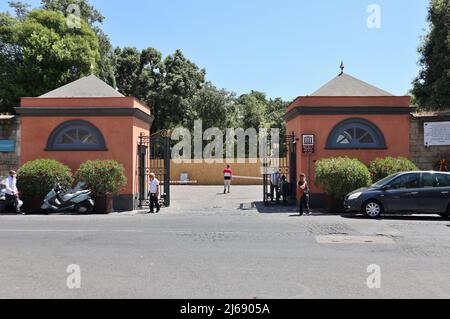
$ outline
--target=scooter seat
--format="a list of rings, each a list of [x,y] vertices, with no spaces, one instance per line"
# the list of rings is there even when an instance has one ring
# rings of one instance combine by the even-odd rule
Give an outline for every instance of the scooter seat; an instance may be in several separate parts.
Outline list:
[[[75,193],[69,194],[71,193],[67,194],[66,194],[62,196],[64,202],[65,201],[69,201],[73,198],[80,195],[85,194],[87,194],[91,192],[88,190],[84,190],[86,191],[80,191]]]

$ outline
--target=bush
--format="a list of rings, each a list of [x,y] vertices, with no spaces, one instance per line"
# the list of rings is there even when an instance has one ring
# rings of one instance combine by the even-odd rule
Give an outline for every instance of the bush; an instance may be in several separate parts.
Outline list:
[[[372,161],[369,166],[369,170],[371,174],[373,181],[376,182],[386,177],[399,172],[410,171],[415,171],[419,169],[413,162],[406,158],[402,157],[392,158],[394,157],[387,157],[382,159],[378,158]]]
[[[47,159],[40,159],[28,162],[20,168],[17,174],[17,178],[18,188],[22,195],[29,198],[36,197],[45,197],[48,193],[55,185],[56,183],[60,183],[62,187],[69,188],[73,183],[73,177],[70,168],[63,164],[55,160]]]
[[[100,196],[108,194],[118,194],[122,188],[127,184],[127,180],[124,174],[124,169],[123,165],[113,160],[98,160],[94,161],[87,161],[81,164],[75,175],[78,180],[87,184],[86,185],[95,195]]]
[[[339,201],[343,200],[347,194],[359,188],[368,186],[372,183],[371,176],[368,168],[363,163],[356,159],[351,159],[347,157],[340,157],[338,158],[333,158],[323,159],[316,162],[315,171],[315,181],[316,185],[322,187],[328,195]]]

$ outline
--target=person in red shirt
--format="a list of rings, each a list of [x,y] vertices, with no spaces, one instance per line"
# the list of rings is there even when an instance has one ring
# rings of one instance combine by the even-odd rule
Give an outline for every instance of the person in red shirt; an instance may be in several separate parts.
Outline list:
[[[230,190],[232,178],[233,173],[231,168],[230,165],[226,165],[228,166],[224,169],[224,194],[228,193],[226,192],[230,193]]]

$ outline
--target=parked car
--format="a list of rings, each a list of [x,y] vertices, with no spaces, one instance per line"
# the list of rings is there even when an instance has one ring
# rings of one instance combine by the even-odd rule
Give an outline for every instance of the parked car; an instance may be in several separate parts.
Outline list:
[[[359,189],[352,192],[346,196],[344,203],[347,212],[360,212],[371,218],[378,218],[384,213],[435,213],[440,215],[445,218],[450,216],[450,173],[426,171],[420,172],[403,172],[392,175],[383,179],[369,187]]]

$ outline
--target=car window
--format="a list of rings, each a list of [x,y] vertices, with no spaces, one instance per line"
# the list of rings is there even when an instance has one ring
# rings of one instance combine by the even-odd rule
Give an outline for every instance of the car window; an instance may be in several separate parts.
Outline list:
[[[372,185],[374,187],[380,187],[389,184],[389,182],[396,178],[399,174],[397,173],[395,174],[394,174],[384,178],[381,180],[377,182]]]
[[[423,173],[422,176],[422,183],[424,188],[431,188],[438,187],[438,182],[436,174],[430,173]]]
[[[413,174],[409,174],[403,175],[393,181],[388,185],[390,185],[392,189],[404,189],[419,188],[420,178],[420,174],[415,173]]]
[[[450,187],[450,174],[436,174],[436,179],[437,183],[436,187]]]

